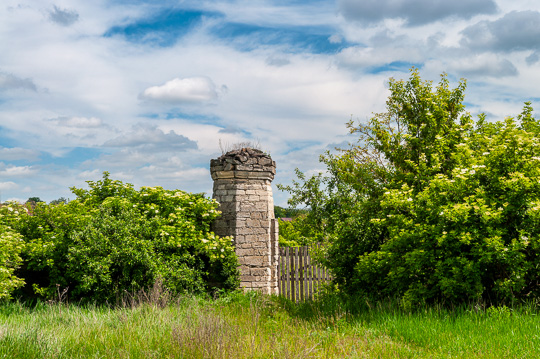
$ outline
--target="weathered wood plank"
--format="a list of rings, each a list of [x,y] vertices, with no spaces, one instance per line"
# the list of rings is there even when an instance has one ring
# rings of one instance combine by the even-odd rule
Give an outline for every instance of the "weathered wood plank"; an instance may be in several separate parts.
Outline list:
[[[280,295],[296,302],[313,299],[315,295],[321,288],[324,283],[331,280],[331,275],[327,269],[319,265],[315,265],[311,257],[310,248],[306,246],[304,247],[279,247],[278,274],[278,284]],[[319,245],[315,245],[319,248]]]

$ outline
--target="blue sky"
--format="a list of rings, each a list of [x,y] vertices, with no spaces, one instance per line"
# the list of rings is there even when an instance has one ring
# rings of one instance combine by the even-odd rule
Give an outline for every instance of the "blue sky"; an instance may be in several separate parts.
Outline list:
[[[411,65],[419,68],[423,78],[435,80],[444,71],[454,83],[461,77],[467,78],[467,109],[474,114],[485,112],[491,120],[519,114],[524,101],[532,100],[537,108],[540,90],[540,5],[537,1],[481,0],[386,0],[288,1],[282,0],[150,1],[67,0],[48,2],[33,0],[3,0],[0,6],[0,194],[0,200],[24,200],[35,195],[48,202],[59,197],[74,198],[68,187],[85,187],[85,180],[98,180],[106,170],[114,178],[140,186],[157,186],[211,194],[212,183],[209,173],[209,160],[222,154],[220,146],[249,141],[257,143],[276,160],[278,169],[274,183],[290,184],[296,167],[309,174],[324,170],[317,156],[336,145],[354,141],[343,125],[351,118],[363,122],[374,112],[384,111],[388,78],[407,78]],[[287,194],[274,189],[275,204],[286,205]]]

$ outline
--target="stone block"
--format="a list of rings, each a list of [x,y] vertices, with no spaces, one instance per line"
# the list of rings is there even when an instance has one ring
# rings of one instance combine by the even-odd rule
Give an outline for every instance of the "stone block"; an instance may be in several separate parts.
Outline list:
[[[260,159],[259,157],[258,163],[261,165],[271,166],[273,161],[270,158],[266,157],[261,157]]]
[[[258,281],[256,282],[251,282],[251,287],[254,288],[260,288],[267,287],[269,291],[269,285],[268,281]]]
[[[260,211],[268,211],[268,203],[264,202],[257,202],[254,204],[255,210]]]
[[[268,248],[263,248],[251,247],[253,248],[252,250],[254,255],[266,256],[268,253]]]
[[[262,219],[263,217],[262,213],[260,212],[252,212],[254,213],[250,213],[250,218],[255,219]]]
[[[257,209],[255,205],[251,203],[245,203],[245,202],[239,204],[239,210],[242,211],[248,212],[257,211]]]
[[[239,269],[241,273],[248,275],[250,275],[251,271],[251,267],[246,265],[241,265],[237,268]]]
[[[240,242],[236,241],[236,249],[252,249],[253,247],[251,242],[247,241]]]
[[[230,173],[233,173],[234,178],[241,178],[239,179],[245,178],[249,178],[249,173],[251,172],[245,171],[234,171]]]
[[[245,164],[240,164],[242,165],[237,165],[236,168],[237,171],[249,171],[247,172],[254,170],[254,166],[253,165]]]
[[[235,224],[237,228],[243,228],[248,226],[248,221],[251,219],[247,218],[244,218],[240,217],[239,219],[238,217]]]
[[[264,260],[264,256],[250,256],[248,257],[244,257],[243,263],[247,265],[254,266],[260,266],[263,264]]]
[[[241,258],[239,257],[243,257],[257,255],[260,253],[256,253],[256,250],[252,248],[248,248],[244,249],[240,248],[236,248],[236,253],[239,258],[239,261]]]
[[[230,171],[217,171],[212,173],[212,178],[215,179],[227,179],[234,178],[234,172]]]
[[[270,268],[251,268],[250,270],[250,274],[253,276],[270,276],[271,271]]]
[[[255,219],[247,219],[246,224],[247,226],[252,227],[260,227],[261,225],[260,221]]]
[[[255,248],[262,249],[260,248],[269,249],[269,241],[267,240],[256,240],[258,241],[254,241],[250,242],[252,248]]]

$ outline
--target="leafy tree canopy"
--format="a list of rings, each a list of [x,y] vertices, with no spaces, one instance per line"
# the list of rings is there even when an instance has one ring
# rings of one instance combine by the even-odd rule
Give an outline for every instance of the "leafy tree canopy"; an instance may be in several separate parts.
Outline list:
[[[58,199],[52,200],[49,204],[53,205],[57,205],[63,203],[63,204],[67,204],[69,201],[69,200],[63,197],[59,197]]]
[[[292,186],[281,186],[292,194],[290,205],[304,204],[310,207],[307,220],[322,232],[327,240],[326,264],[334,272],[336,285],[346,293],[378,299],[398,296],[406,307],[433,301],[451,304],[481,300],[495,303],[540,296],[540,122],[533,117],[531,103],[527,103],[519,116],[492,123],[488,122],[482,114],[475,121],[463,106],[465,86],[464,79],[453,90],[444,74],[437,86],[422,80],[414,68],[408,81],[390,79],[386,113],[375,114],[366,124],[347,123],[350,133],[357,135],[358,142],[336,154],[327,153],[320,157],[327,167],[327,174],[306,178],[301,172]]]
[[[299,216],[299,215],[307,213],[307,209],[290,208],[286,208],[278,206],[274,206],[274,210],[275,218],[293,218]]]
[[[29,204],[28,203],[32,204],[30,203],[36,204],[40,202],[41,202],[43,201],[39,198],[41,197],[30,197],[25,203]]]

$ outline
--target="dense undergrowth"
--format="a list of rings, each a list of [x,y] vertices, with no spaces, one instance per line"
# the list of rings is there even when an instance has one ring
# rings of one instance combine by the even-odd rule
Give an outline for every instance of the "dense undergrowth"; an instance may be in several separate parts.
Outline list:
[[[0,304],[0,358],[85,358],[89,357],[122,358],[503,358],[538,357],[540,353],[538,306],[531,303],[513,308],[503,307],[486,308],[478,304],[451,309],[433,306],[409,312],[392,301],[376,303],[345,303],[331,295],[314,302],[295,304],[281,298],[235,292],[213,298],[187,295],[173,296],[159,285],[147,292],[141,291],[134,295],[127,296],[116,306],[101,306],[43,302],[31,307],[18,302]]]

